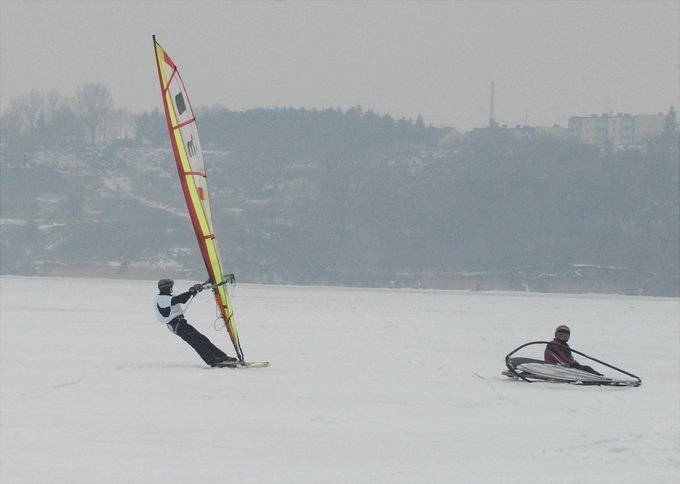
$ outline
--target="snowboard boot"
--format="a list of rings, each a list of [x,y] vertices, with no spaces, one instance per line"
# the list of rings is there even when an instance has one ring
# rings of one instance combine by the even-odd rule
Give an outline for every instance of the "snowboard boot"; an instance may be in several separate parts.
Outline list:
[[[238,359],[234,357],[231,357],[226,355],[222,357],[218,357],[209,365],[213,367],[220,366],[226,363],[233,363],[238,361]]]

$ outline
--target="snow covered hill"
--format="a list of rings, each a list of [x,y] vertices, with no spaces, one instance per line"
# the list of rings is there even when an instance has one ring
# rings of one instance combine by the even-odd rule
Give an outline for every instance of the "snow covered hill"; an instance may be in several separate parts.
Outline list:
[[[251,370],[207,369],[189,347],[154,320],[152,309],[155,281],[48,278],[0,276],[0,483],[108,484],[129,483],[567,483],[671,483],[680,480],[680,305],[677,298],[355,289],[284,286],[238,285],[234,297],[242,342],[247,359],[272,361],[271,368]],[[644,380],[640,388],[612,388],[514,382],[500,376],[505,354],[526,341],[549,338],[556,324],[570,324],[573,347],[635,373]],[[213,331],[214,305],[209,294],[202,294],[188,307],[187,318],[222,348],[233,354],[226,333]],[[194,281],[177,281],[177,290]]]
[[[574,293],[611,293],[678,297],[678,156],[636,153],[586,156],[573,146],[554,146],[535,141],[526,145],[519,143],[500,158],[481,156],[488,142],[461,150],[440,151],[411,145],[374,153],[337,150],[283,154],[248,151],[205,151],[214,225],[226,267],[247,282],[377,287],[406,287]],[[203,271],[169,146],[165,140],[159,147],[118,144],[32,150],[16,153],[1,145],[0,164],[0,274],[136,278],[159,277],[172,271],[172,277],[199,278]]]

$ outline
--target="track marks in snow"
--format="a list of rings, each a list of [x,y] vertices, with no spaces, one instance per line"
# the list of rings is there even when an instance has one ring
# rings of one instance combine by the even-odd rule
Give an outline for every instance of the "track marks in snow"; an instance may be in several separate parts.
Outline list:
[[[484,382],[491,391],[496,397],[495,400],[507,401],[512,400],[506,395],[499,390],[494,383],[494,379],[482,376],[474,372],[474,376]]]
[[[23,397],[30,398],[39,398],[44,397],[48,395],[80,384],[83,382],[83,377],[72,380],[64,381],[59,383],[55,383],[39,389],[35,389],[22,395]]]

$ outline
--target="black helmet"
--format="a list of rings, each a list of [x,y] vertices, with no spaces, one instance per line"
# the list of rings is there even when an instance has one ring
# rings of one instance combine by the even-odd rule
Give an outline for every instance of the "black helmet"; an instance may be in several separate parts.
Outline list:
[[[158,282],[158,289],[162,291],[165,290],[169,290],[173,288],[174,282],[172,279],[160,279]]]

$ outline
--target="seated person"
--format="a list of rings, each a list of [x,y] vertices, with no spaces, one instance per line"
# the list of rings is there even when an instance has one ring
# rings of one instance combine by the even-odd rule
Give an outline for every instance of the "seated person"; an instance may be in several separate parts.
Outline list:
[[[544,354],[544,360],[549,363],[582,370],[601,376],[604,376],[589,366],[579,364],[573,357],[568,342],[570,335],[570,328],[565,325],[561,325],[556,328],[555,334],[555,338],[546,346]]]

